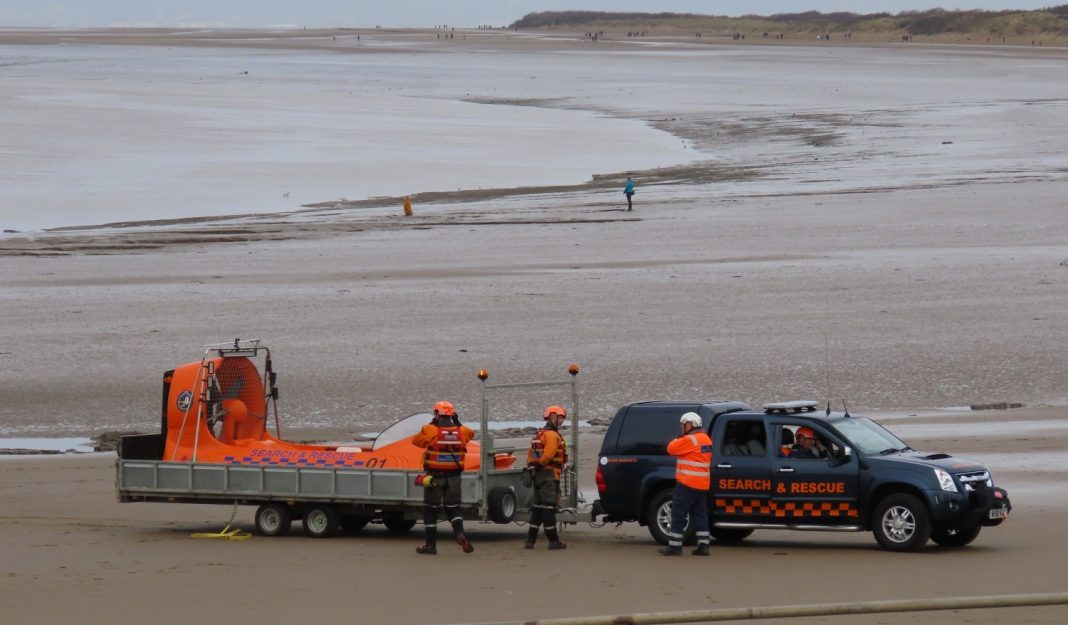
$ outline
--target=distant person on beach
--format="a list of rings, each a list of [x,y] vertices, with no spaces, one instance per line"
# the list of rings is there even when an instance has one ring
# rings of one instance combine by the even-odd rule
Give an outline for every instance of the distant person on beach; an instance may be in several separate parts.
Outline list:
[[[632,208],[632,198],[635,192],[634,183],[632,177],[628,176],[625,187],[623,192],[627,199],[628,206],[626,210],[631,212]]]

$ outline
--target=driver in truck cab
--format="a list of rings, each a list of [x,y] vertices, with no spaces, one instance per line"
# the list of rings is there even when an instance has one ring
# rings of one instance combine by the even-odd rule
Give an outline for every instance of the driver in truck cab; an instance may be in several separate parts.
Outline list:
[[[814,430],[810,428],[802,426],[796,431],[795,438],[797,442],[793,447],[789,455],[790,458],[803,459],[824,459],[829,458],[830,454],[826,448],[818,438]]]
[[[452,526],[455,540],[466,554],[474,551],[464,532],[463,519],[460,513],[461,497],[461,481],[466,453],[466,444],[474,437],[474,431],[460,424],[453,404],[447,401],[438,401],[434,407],[432,423],[423,426],[419,434],[413,437],[412,444],[425,449],[423,464],[427,475],[424,479],[424,519],[426,543],[415,550],[420,554],[436,554],[438,510],[443,508]]]

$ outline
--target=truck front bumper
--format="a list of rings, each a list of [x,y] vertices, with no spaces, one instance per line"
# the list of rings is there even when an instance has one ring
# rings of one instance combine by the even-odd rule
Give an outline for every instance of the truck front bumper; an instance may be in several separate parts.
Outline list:
[[[924,492],[931,515],[933,526],[937,529],[955,530],[972,528],[977,525],[994,526],[1001,524],[1007,517],[1012,507],[1005,489],[996,488],[982,488],[961,493],[938,490],[928,490]]]

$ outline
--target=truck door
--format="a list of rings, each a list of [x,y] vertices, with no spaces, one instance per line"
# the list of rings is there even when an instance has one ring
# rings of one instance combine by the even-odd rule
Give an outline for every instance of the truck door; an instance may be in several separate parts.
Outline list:
[[[861,523],[858,514],[858,462],[855,457],[843,455],[844,443],[814,422],[784,419],[771,422],[772,437],[776,444],[776,454],[771,463],[773,487],[771,505],[774,522],[795,525],[856,525]],[[789,450],[798,430],[803,427],[814,431],[819,442],[829,452],[830,458],[790,458]]]
[[[714,522],[766,523],[772,520],[771,496],[772,486],[768,433],[764,420],[759,417],[732,417],[725,415],[716,420],[712,434],[714,446],[712,468],[712,476],[709,508]]]

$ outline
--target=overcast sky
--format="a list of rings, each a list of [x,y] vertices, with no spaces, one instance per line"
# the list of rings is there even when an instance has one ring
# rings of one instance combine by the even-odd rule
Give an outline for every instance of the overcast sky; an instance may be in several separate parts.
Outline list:
[[[896,12],[941,6],[947,9],[1032,9],[1061,4],[1067,0],[836,0],[437,0],[0,0],[0,26],[103,26],[126,25],[259,27],[281,25],[304,26],[408,27],[506,25],[533,11],[581,9],[610,11],[685,12],[716,15],[768,14],[817,10],[824,12],[847,11],[858,13]]]

